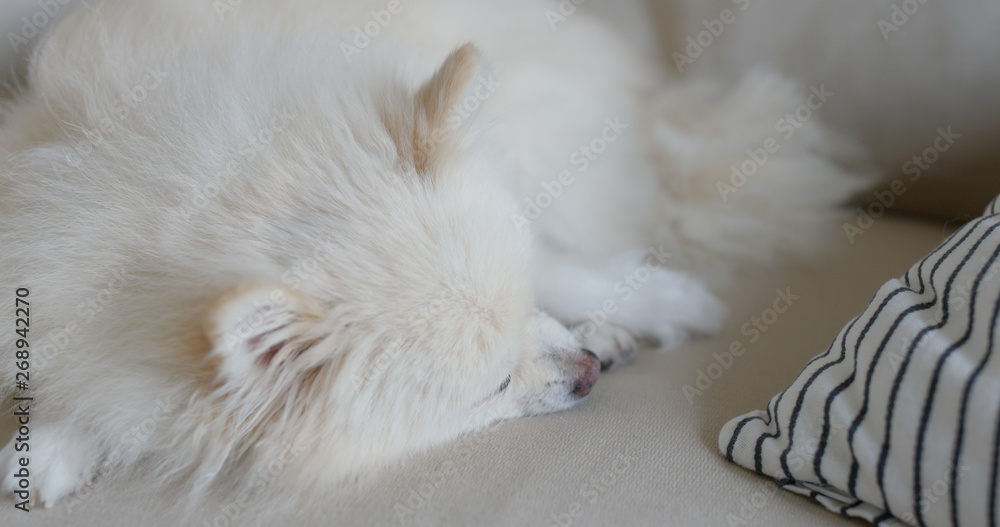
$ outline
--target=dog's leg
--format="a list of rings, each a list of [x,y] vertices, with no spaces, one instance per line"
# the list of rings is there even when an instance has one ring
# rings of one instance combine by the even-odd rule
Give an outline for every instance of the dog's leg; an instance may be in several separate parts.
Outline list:
[[[536,281],[539,304],[548,312],[572,329],[584,347],[597,354],[605,368],[623,360],[634,350],[637,339],[656,340],[663,350],[674,348],[688,341],[692,336],[715,333],[720,329],[725,313],[725,307],[697,278],[660,266],[655,251],[638,251],[628,253],[603,266],[582,266],[578,258],[561,255],[541,256]]]
[[[88,435],[79,432],[72,427],[50,424],[39,424],[31,428],[30,443],[19,442],[17,435],[5,446],[0,457],[0,465],[4,471],[0,490],[9,494],[29,490],[29,504],[39,503],[47,507],[78,491],[91,481],[96,473],[98,460],[98,449]],[[16,444],[29,444],[30,450],[16,450]],[[18,472],[30,475],[25,478],[17,477]],[[19,503],[24,494],[15,494]]]

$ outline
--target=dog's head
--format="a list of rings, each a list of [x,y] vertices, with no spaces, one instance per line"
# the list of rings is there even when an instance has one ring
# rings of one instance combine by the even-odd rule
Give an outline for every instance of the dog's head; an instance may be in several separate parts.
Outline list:
[[[513,204],[497,184],[497,159],[465,145],[463,116],[456,110],[481,87],[479,55],[467,45],[452,53],[431,79],[412,94],[390,90],[372,99],[378,130],[353,134],[379,148],[368,146],[355,176],[340,192],[359,192],[342,200],[331,243],[312,253],[316,271],[291,283],[257,282],[238,286],[225,293],[212,308],[205,327],[218,373],[214,392],[231,430],[230,437],[259,443],[270,437],[293,438],[317,450],[311,461],[348,470],[379,463],[505,419],[566,409],[585,397],[599,375],[599,362],[559,323],[535,308],[529,268],[529,238],[512,223]],[[313,223],[327,225],[325,217],[318,213]]]

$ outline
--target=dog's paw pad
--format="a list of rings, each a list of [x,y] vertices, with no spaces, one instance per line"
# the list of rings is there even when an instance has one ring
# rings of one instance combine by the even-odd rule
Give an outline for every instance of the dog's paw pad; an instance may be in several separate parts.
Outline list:
[[[625,361],[635,350],[637,346],[637,339],[627,330],[611,323],[607,323],[596,327],[588,322],[574,327],[572,331],[583,347],[594,353],[600,361],[602,371],[607,370]]]

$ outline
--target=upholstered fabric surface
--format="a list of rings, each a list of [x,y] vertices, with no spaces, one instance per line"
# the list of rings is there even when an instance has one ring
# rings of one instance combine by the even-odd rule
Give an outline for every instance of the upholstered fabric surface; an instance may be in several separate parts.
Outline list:
[[[10,497],[0,498],[0,526],[264,525],[333,526],[352,525],[497,525],[522,526],[673,525],[852,525],[849,521],[802,497],[781,491],[774,482],[726,462],[717,449],[718,430],[731,418],[762,406],[795,378],[811,356],[828,345],[847,320],[863,308],[882,282],[903,272],[949,234],[939,225],[884,217],[864,232],[815,267],[768,271],[749,277],[730,294],[733,308],[724,333],[665,354],[642,350],[630,363],[602,376],[587,401],[567,412],[509,422],[413,458],[366,481],[304,496],[290,496],[282,482],[280,465],[271,472],[251,475],[259,480],[255,495],[214,498],[191,519],[180,522],[170,509],[186,499],[176,488],[164,488],[140,473],[126,479],[106,474],[78,497],[51,509],[16,510]],[[2,441],[6,442],[13,429],[11,411],[4,412]]]
[[[1000,282],[994,279],[1000,267],[1000,200],[995,198],[984,216],[965,225],[940,246],[910,268],[902,278],[888,280],[874,296],[868,307],[848,324],[825,351],[813,358],[791,385],[773,398],[767,407],[730,420],[720,433],[719,448],[729,459],[758,473],[774,477],[787,490],[812,497],[834,512],[863,518],[878,525],[899,525],[895,518],[912,525],[993,525],[997,522],[998,474],[997,456],[1000,445],[1000,362],[993,360],[1000,307]]]

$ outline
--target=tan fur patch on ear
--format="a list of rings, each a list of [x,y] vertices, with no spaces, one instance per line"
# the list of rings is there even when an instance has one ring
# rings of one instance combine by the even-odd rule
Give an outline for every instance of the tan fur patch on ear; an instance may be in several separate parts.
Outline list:
[[[414,123],[415,117],[414,102],[410,96],[409,89],[400,86],[390,88],[383,99],[379,101],[377,109],[380,120],[391,138],[393,143],[396,147],[399,162],[402,167],[409,168],[414,162]]]
[[[414,162],[418,172],[425,173],[430,163],[432,155],[447,138],[446,126],[449,113],[460,101],[473,78],[481,59],[480,53],[471,43],[467,43],[451,53],[431,79],[424,84],[416,94],[415,125],[413,138]]]

